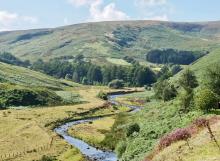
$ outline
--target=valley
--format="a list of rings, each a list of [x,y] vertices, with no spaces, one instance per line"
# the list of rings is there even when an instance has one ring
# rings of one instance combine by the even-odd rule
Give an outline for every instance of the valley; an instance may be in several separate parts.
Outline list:
[[[220,97],[220,68],[219,64],[220,58],[220,21],[188,23],[155,21],[108,21],[110,22],[85,23],[55,28],[13,31],[9,32],[0,32],[0,161],[85,161],[89,160],[106,161],[163,161],[183,160],[184,161],[219,160],[220,133],[219,129],[220,117],[219,101]]]

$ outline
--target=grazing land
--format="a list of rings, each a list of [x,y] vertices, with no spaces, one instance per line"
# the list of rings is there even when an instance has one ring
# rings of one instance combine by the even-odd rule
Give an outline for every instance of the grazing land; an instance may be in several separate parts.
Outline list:
[[[79,114],[82,113],[87,112],[98,107],[100,107],[101,112],[97,109],[95,113],[88,114],[88,116],[92,116],[109,114],[115,112],[112,110],[105,110],[103,111],[101,107],[104,101],[95,97],[100,90],[109,92],[110,90],[104,87],[97,87],[84,86],[80,87],[76,87],[72,89],[80,95],[87,102],[82,104],[76,105],[60,106],[54,107],[40,108],[40,107],[32,109],[33,108],[19,109],[21,110],[12,109],[4,110],[0,111],[0,124],[1,130],[0,134],[1,138],[0,140],[2,143],[0,146],[1,156],[7,155],[5,159],[12,158],[8,160],[33,160],[40,159],[44,155],[50,156],[54,156],[58,158],[63,158],[60,160],[82,160],[83,156],[77,150],[73,148],[64,141],[52,131],[53,127],[58,123],[69,118],[75,119],[79,119],[86,116]],[[20,154],[14,158],[11,156],[16,154]],[[50,148],[50,144],[53,137],[53,142]]]

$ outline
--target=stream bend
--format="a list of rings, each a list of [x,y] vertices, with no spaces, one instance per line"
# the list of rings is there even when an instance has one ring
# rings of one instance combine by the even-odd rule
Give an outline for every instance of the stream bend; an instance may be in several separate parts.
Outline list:
[[[73,126],[76,125],[93,121],[98,120],[104,118],[102,117],[95,118],[85,119],[69,122],[62,125],[54,129],[55,132],[61,136],[62,136],[65,141],[77,148],[81,151],[81,153],[91,160],[98,161],[116,161],[118,160],[116,155],[114,152],[101,150],[102,149],[98,149],[79,139],[73,137],[68,134],[68,129]],[[126,94],[119,94],[117,95],[109,95],[108,97],[108,101],[113,104],[116,105],[122,105],[116,101],[116,98],[122,96]],[[135,112],[139,111],[142,107],[123,104],[123,106],[126,106],[130,108],[131,110],[131,112]]]

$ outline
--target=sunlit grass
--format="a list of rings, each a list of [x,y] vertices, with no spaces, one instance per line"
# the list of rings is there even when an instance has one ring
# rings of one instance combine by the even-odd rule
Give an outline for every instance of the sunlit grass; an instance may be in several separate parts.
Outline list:
[[[119,65],[130,66],[131,64],[122,59],[111,58],[107,58],[106,60],[111,63],[117,65]]]
[[[105,133],[109,132],[111,128],[114,123],[114,117],[105,117],[107,118],[103,118],[99,120],[98,120],[88,123],[81,124],[74,126],[68,131],[70,135],[74,136],[83,140],[93,145],[98,146],[99,146],[102,141],[103,141],[105,137]]]
[[[164,160],[169,161],[177,160],[181,159],[183,161],[209,161],[220,160],[220,150],[213,140],[211,140],[210,135],[207,129],[204,129],[204,130],[195,136],[193,136],[189,141],[189,145],[193,148],[189,149],[189,148],[186,144],[186,142],[182,141],[176,143],[166,148],[161,152],[154,157],[153,161],[160,161]],[[211,126],[212,131],[214,132],[215,137],[219,143],[220,141],[220,122],[218,122],[218,123]]]

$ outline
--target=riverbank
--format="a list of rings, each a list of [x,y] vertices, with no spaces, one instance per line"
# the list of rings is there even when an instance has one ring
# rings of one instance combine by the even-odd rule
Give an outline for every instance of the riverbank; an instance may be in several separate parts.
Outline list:
[[[36,160],[40,159],[43,155],[50,156],[54,156],[64,161],[72,157],[76,156],[74,161],[83,160],[83,156],[79,153],[76,155],[77,149],[75,149],[58,136],[52,131],[55,122],[62,122],[63,120],[67,120],[71,118],[77,118],[79,119],[84,117],[82,114],[87,112],[88,116],[90,111],[99,107],[106,102],[96,97],[99,91],[110,92],[116,90],[111,90],[106,87],[83,86],[81,87],[72,88],[73,91],[78,93],[87,103],[75,105],[43,108],[22,109],[20,110],[12,109],[0,111],[0,156],[2,156],[9,160],[18,161],[29,161]],[[98,110],[94,115],[102,115],[106,110],[100,111]]]
[[[66,141],[70,144],[78,148],[81,152],[83,154],[90,160],[103,161],[116,161],[118,160],[115,153],[105,148],[108,148],[108,146],[103,146],[102,142],[103,142],[106,136],[103,132],[105,129],[105,133],[110,132],[112,125],[113,127],[114,121],[114,117],[103,116],[101,117],[94,117],[90,116],[92,117],[87,119],[84,118],[80,120],[76,121],[72,121],[64,124],[56,128],[55,129],[54,131],[58,134]],[[118,94],[116,95],[108,93],[108,102],[106,107],[104,107],[108,109],[112,108],[111,112],[115,111],[114,112],[113,114],[115,115],[122,112],[135,111],[141,107],[137,106],[133,106],[118,104],[115,99],[118,97],[123,96],[126,92],[124,91],[120,91],[116,92],[112,92]],[[124,111],[119,109],[126,109],[127,106],[127,110]],[[74,129],[78,127],[78,131]],[[101,125],[102,126],[97,126],[97,124]],[[132,93],[132,91],[127,92]]]

